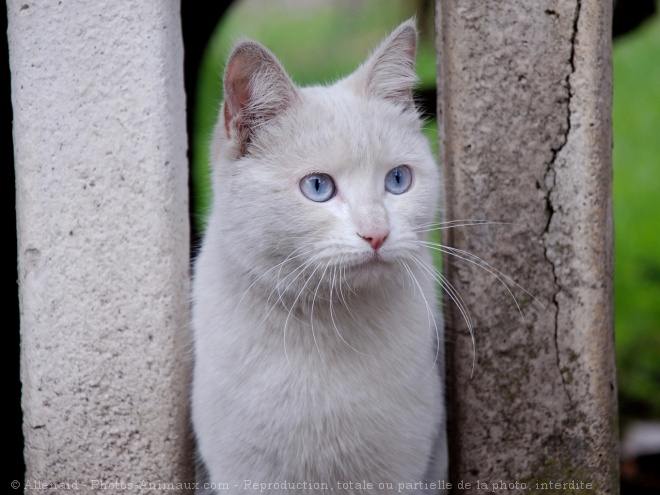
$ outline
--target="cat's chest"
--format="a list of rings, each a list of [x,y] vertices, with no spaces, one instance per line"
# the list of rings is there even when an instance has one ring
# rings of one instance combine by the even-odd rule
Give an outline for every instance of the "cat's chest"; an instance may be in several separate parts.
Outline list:
[[[213,338],[198,345],[198,363],[228,388],[248,389],[265,396],[273,391],[292,390],[307,396],[298,398],[313,405],[320,398],[319,391],[323,391],[323,396],[359,397],[363,388],[381,388],[385,392],[399,381],[414,380],[414,375],[423,372],[424,367],[418,364],[423,361],[428,371],[432,365],[433,335],[427,323],[411,333],[409,324],[396,329],[400,334],[396,335],[392,328],[393,322],[383,319],[359,320],[345,321],[338,317],[328,321],[322,318],[315,319],[314,324],[293,317],[288,321],[284,318],[250,318],[248,325],[243,317],[239,326],[227,325],[217,329]]]
[[[413,444],[427,441],[427,428],[441,401],[437,370],[432,345],[418,347],[415,362],[411,353],[403,362],[392,353],[388,356],[378,351],[374,354],[361,353],[342,344],[346,352],[330,351],[323,338],[317,338],[318,347],[303,345],[293,337],[268,339],[266,347],[253,342],[225,353],[209,353],[205,364],[213,366],[213,372],[201,363],[196,377],[204,382],[205,398],[214,417],[222,419],[226,427],[216,433],[228,446],[246,445],[245,438],[255,438],[256,445],[274,444],[298,453],[314,445],[326,445],[341,441],[343,445],[334,445],[338,457],[341,451],[352,456],[364,454],[365,445],[382,445],[381,456],[406,442],[412,442],[407,449],[414,450]]]

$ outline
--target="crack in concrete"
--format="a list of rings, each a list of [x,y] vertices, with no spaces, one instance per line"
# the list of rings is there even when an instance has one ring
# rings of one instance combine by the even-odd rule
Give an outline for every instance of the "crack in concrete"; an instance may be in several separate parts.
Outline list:
[[[556,148],[552,148],[552,157],[547,166],[544,178],[545,185],[549,184],[546,195],[546,208],[549,213],[547,223],[542,234],[546,239],[550,229],[550,225],[555,212],[551,197],[555,184],[555,167],[557,158],[566,145],[571,131],[571,101],[572,97],[571,76],[576,72],[575,61],[575,51],[579,20],[581,9],[581,0],[577,0],[573,20],[572,28],[570,54],[568,62],[570,71],[565,78],[567,92],[566,107],[566,126],[561,144]],[[559,305],[557,297],[562,290],[555,264],[548,255],[548,247],[544,238],[544,257],[552,267],[556,289],[553,295],[552,302],[555,307],[554,336],[554,342],[556,354],[557,369],[571,409],[574,405],[561,366],[561,361],[559,345]]]

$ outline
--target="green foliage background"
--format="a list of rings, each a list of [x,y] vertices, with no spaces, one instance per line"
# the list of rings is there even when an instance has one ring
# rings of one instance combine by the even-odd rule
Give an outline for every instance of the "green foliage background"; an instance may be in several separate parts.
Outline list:
[[[623,420],[636,416],[660,418],[660,16],[656,16],[639,29],[615,41],[613,56],[614,84],[613,119],[614,148],[613,152],[615,239],[615,326],[621,415]]]

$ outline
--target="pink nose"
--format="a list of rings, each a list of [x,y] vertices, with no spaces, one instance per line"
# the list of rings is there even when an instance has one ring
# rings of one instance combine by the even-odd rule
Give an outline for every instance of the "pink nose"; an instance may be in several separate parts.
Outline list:
[[[389,234],[389,230],[380,231],[368,232],[364,234],[357,234],[361,237],[366,241],[370,243],[370,244],[374,250],[378,250],[383,244]]]

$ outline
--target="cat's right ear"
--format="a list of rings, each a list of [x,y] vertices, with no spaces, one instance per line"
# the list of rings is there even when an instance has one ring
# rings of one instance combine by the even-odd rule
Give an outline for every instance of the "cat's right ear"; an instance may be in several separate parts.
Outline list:
[[[407,109],[414,110],[413,88],[417,80],[414,67],[418,40],[418,34],[414,18],[401,24],[390,36],[386,38],[366,62],[351,76],[347,80],[352,83],[358,92],[370,98],[383,99]]]
[[[236,46],[229,58],[224,77],[224,89],[225,99],[223,107],[224,125],[227,139],[238,140],[240,155],[245,154],[259,127],[263,125],[295,103],[299,97],[298,90],[276,57],[262,45],[252,41],[243,41]]]

